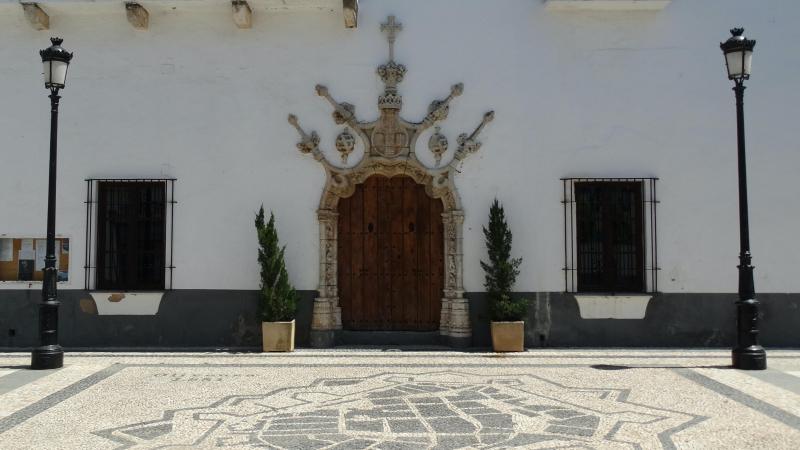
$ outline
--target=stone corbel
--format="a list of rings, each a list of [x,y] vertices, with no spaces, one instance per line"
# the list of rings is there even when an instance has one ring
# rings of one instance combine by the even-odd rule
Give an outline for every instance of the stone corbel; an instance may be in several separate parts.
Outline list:
[[[246,0],[232,0],[232,6],[233,20],[236,26],[241,29],[248,29],[252,28],[252,10]]]
[[[345,27],[350,29],[357,27],[358,17],[358,0],[343,0],[343,11],[344,17]]]
[[[149,23],[149,13],[141,4],[134,2],[126,2],[125,5],[127,19],[132,26],[137,29],[144,30],[148,29]]]
[[[36,3],[21,3],[24,13],[26,18],[33,28],[39,31],[49,29],[49,15]]]
[[[477,137],[486,125],[494,119],[494,111],[490,111],[485,113],[481,122],[475,130],[468,136],[465,132],[458,137],[458,147],[454,155],[453,162],[462,161],[467,156],[478,151],[481,146],[481,143],[477,141]]]

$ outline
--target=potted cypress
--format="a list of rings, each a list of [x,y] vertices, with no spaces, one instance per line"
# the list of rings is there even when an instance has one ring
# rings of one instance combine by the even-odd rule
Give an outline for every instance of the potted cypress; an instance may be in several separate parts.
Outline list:
[[[493,348],[495,352],[524,351],[524,318],[527,313],[527,300],[512,297],[512,290],[523,258],[511,259],[512,234],[505,219],[504,209],[496,198],[490,208],[489,224],[488,229],[483,226],[489,262],[480,261],[485,274],[485,283],[491,320],[491,331]]]
[[[289,352],[294,350],[295,322],[297,295],[288,278],[284,258],[285,246],[280,248],[276,229],[274,214],[270,214],[269,221],[266,225],[263,204],[255,217],[255,223],[259,244],[258,260],[261,268],[260,277],[259,309],[262,320],[262,337],[263,351],[276,351]]]

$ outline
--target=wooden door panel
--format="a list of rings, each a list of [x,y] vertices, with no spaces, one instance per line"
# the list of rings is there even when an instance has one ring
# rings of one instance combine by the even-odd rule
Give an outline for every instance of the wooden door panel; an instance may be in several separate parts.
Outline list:
[[[339,292],[351,292],[352,278],[350,263],[351,236],[350,225],[350,207],[349,202],[340,202],[338,208],[337,251],[337,284]],[[340,305],[342,308],[342,320],[350,323],[355,321],[353,308],[349,302],[352,296],[343,299],[340,295]],[[324,271],[324,266],[319,269]],[[346,305],[343,301],[347,301]]]
[[[380,286],[378,274],[374,269],[378,264],[378,259],[379,255],[378,248],[379,243],[377,226],[378,224],[378,190],[373,188],[363,190],[363,225],[361,230],[363,238],[363,274],[362,279],[363,293],[361,311],[362,317],[367,318],[372,317],[379,311],[380,307],[372,300],[378,297]],[[369,186],[373,186],[372,182]]]
[[[416,184],[411,178],[373,176],[357,187],[354,195],[339,201],[339,293],[344,328],[354,330],[438,330],[443,281],[442,202],[431,198],[425,192],[424,186]]]

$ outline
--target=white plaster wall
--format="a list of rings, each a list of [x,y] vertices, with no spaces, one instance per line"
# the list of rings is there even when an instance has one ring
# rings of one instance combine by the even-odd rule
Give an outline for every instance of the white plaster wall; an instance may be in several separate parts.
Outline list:
[[[353,103],[362,121],[377,117],[376,101],[382,87],[374,69],[387,59],[387,46],[378,24],[395,13],[405,28],[397,41],[396,58],[410,70],[401,86],[405,119],[421,120],[431,99],[446,97],[451,84],[464,81],[466,93],[455,101],[442,130],[453,145],[459,132],[471,131],[486,110],[494,109],[497,117],[482,134],[483,148],[465,162],[456,182],[465,208],[465,287],[470,291],[483,290],[479,261],[485,254],[481,230],[494,195],[504,202],[514,235],[515,253],[524,257],[518,291],[558,291],[563,289],[563,223],[560,176],[658,176],[659,289],[668,292],[735,292],[738,240],[735,109],[719,46],[731,26],[745,25],[747,36],[757,39],[753,74],[745,96],[749,163],[751,236],[758,292],[800,292],[799,185],[794,178],[800,161],[796,132],[800,55],[792,46],[800,37],[795,18],[800,14],[800,3],[792,0],[674,0],[661,12],[548,12],[539,0],[362,0],[358,30],[344,29],[340,10],[256,13],[253,30],[237,30],[229,15],[204,10],[163,10],[151,15],[149,31],[135,31],[126,21],[123,10],[93,12],[90,8],[51,14],[51,31],[34,32],[17,6],[0,8],[0,233],[45,234],[49,108],[41,80],[38,50],[47,46],[49,35],[58,35],[75,55],[61,105],[57,232],[72,238],[71,288],[83,288],[85,205],[85,177],[176,177],[175,289],[255,289],[258,285],[253,214],[261,203],[276,212],[292,280],[299,289],[316,289],[318,277],[317,205],[324,180],[322,167],[296,150],[297,133],[286,121],[287,113],[296,113],[304,127],[320,132],[324,149],[332,152],[337,128],[330,118],[331,107],[313,92],[315,83],[326,84],[336,99]]]

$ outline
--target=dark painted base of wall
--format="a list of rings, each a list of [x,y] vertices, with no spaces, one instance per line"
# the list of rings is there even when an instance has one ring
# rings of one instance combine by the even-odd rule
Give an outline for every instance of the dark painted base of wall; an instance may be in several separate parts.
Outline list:
[[[526,347],[733,347],[736,339],[736,294],[680,294],[666,293],[655,295],[649,302],[644,319],[582,319],[575,295],[562,293],[520,293],[515,295],[528,299],[529,306],[526,324]],[[800,294],[756,294],[761,303],[759,328],[761,344],[766,347],[800,347]],[[492,345],[485,293],[469,293],[471,322],[473,327],[473,345],[482,346]]]
[[[62,290],[57,293],[61,304],[59,311],[59,341],[64,348],[218,348],[244,349],[261,348],[261,323],[258,314],[258,291],[204,290],[174,290],[165,293],[156,315],[100,315],[85,306],[87,298],[93,306],[93,299],[88,292],[80,290]],[[0,347],[31,347],[38,343],[38,305],[42,293],[34,290],[2,290],[0,294]],[[300,291],[299,309],[296,320],[296,346],[308,346],[312,303],[317,291]]]
[[[176,290],[165,293],[157,313],[149,316],[119,315],[99,315],[80,300],[92,298],[85,290],[65,290],[58,293],[62,303],[59,313],[61,345],[67,349],[89,348],[162,349],[251,349],[260,347],[260,321],[257,311],[257,291],[201,290]],[[519,293],[530,301],[526,326],[526,347],[732,347],[735,342],[735,294],[659,294],[650,301],[645,318],[640,320],[582,319],[574,295],[559,293]],[[36,290],[1,290],[0,295],[0,348],[30,348],[38,343],[38,304],[42,295]],[[800,347],[800,294],[758,294],[758,299],[762,302],[761,341],[765,347]],[[490,347],[491,343],[485,293],[468,293],[473,331],[471,342],[458,342],[459,346]],[[301,291],[296,326],[296,345],[307,348],[311,343],[310,327],[311,309],[317,291]],[[324,336],[334,342],[336,336]]]

